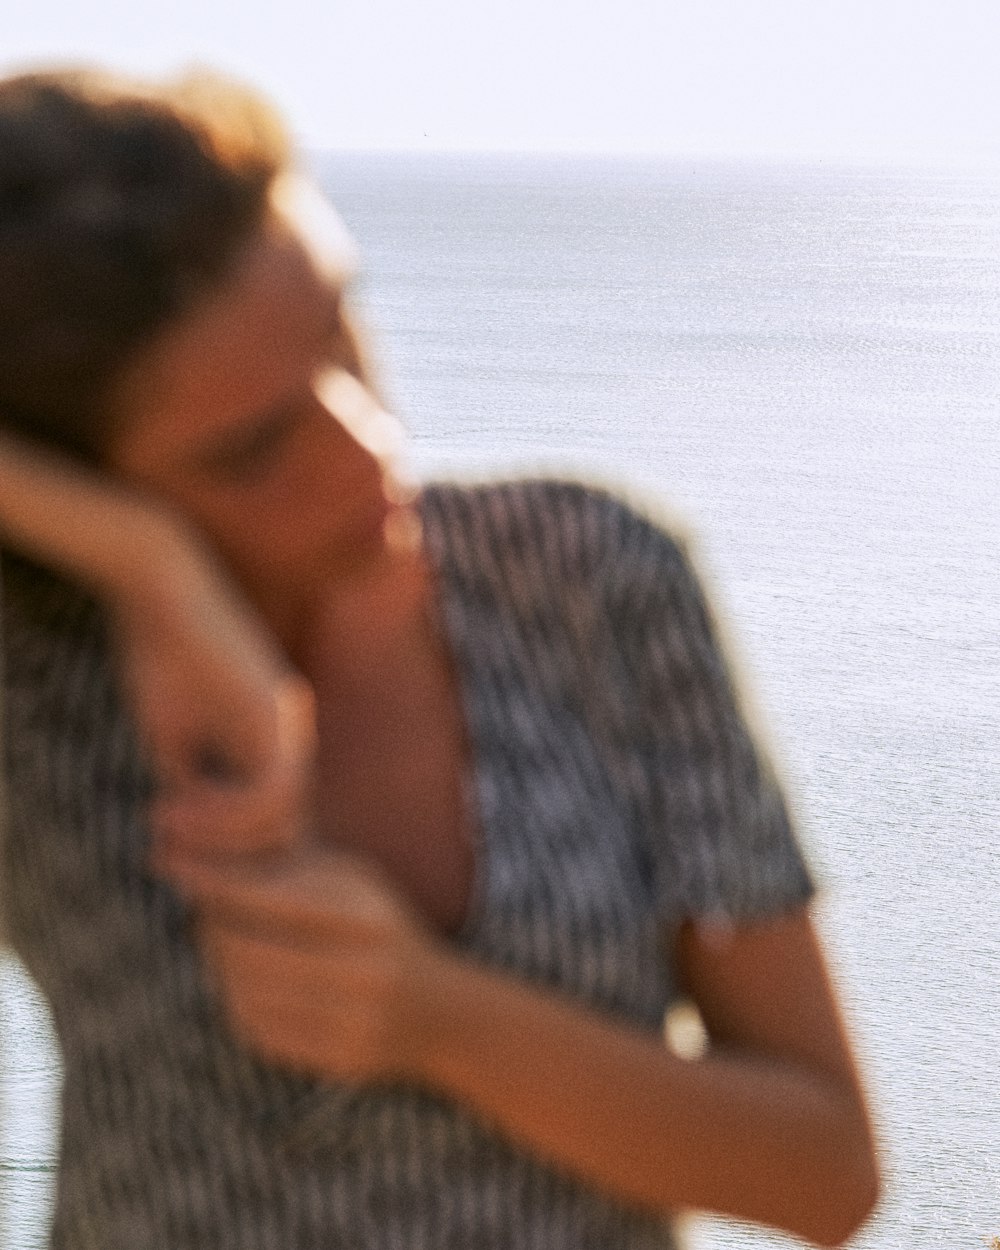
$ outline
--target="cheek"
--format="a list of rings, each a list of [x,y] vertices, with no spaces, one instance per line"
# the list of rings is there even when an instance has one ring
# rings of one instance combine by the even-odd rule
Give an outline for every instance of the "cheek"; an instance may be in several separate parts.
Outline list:
[[[224,503],[217,501],[197,519],[207,536],[236,574],[251,591],[281,590],[284,586],[308,576],[309,568],[316,560],[329,524],[316,496],[285,490],[241,491],[241,498],[230,498]]]
[[[240,578],[253,590],[293,593],[318,577],[327,575],[335,568],[338,555],[346,555],[352,525],[383,498],[381,462],[323,413],[319,436],[298,438],[276,471],[260,482],[203,498],[196,507],[199,523]]]

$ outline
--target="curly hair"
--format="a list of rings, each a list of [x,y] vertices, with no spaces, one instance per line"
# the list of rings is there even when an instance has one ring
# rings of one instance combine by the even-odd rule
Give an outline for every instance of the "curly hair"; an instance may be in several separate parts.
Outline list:
[[[290,161],[287,137],[270,107],[247,89],[205,72],[159,87],[126,82],[95,71],[24,73],[0,82],[0,426],[96,462],[112,431],[106,401],[115,381],[157,335],[220,281],[264,215],[270,186]]]

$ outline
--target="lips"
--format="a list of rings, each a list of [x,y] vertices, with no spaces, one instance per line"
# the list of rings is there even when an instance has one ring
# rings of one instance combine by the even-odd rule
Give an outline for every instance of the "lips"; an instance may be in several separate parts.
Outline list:
[[[419,549],[422,530],[418,508],[419,488],[415,482],[403,480],[384,466],[380,466],[378,478],[365,482],[365,489],[358,492],[365,497],[357,500],[346,521],[339,525],[333,543],[333,554],[337,564],[347,571],[359,565],[367,565],[371,559],[389,550],[397,553],[414,552]]]

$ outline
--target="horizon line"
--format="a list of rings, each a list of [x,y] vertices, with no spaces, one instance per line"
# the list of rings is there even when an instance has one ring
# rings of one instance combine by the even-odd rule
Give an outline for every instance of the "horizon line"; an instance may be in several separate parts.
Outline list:
[[[773,149],[745,150],[690,150],[647,147],[623,148],[493,145],[489,146],[379,143],[375,144],[317,142],[299,137],[297,147],[309,158],[343,155],[402,156],[495,157],[661,161],[665,163],[801,165],[834,167],[940,169],[1000,171],[1000,151],[959,152],[938,150],[906,151],[897,149],[812,152]]]

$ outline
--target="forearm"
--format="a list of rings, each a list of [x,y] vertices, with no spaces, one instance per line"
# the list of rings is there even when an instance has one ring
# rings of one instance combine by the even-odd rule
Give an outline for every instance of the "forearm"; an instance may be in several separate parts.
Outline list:
[[[81,581],[96,592],[112,596],[141,595],[156,588],[158,571],[166,560],[180,557],[184,545],[174,519],[145,501],[68,463],[3,436],[0,440],[0,534],[14,548]]]
[[[438,999],[441,1013],[424,1076],[531,1150],[626,1201],[662,1213],[686,1207],[721,1212],[774,1225],[816,1241],[834,1244],[849,1234],[872,1204],[875,1182],[865,1114],[854,1094],[826,1077],[779,1062],[740,1054],[712,1055],[693,1063],[669,1053],[659,1039],[598,1016],[570,1003],[465,963],[456,963],[447,970],[447,989]]]

